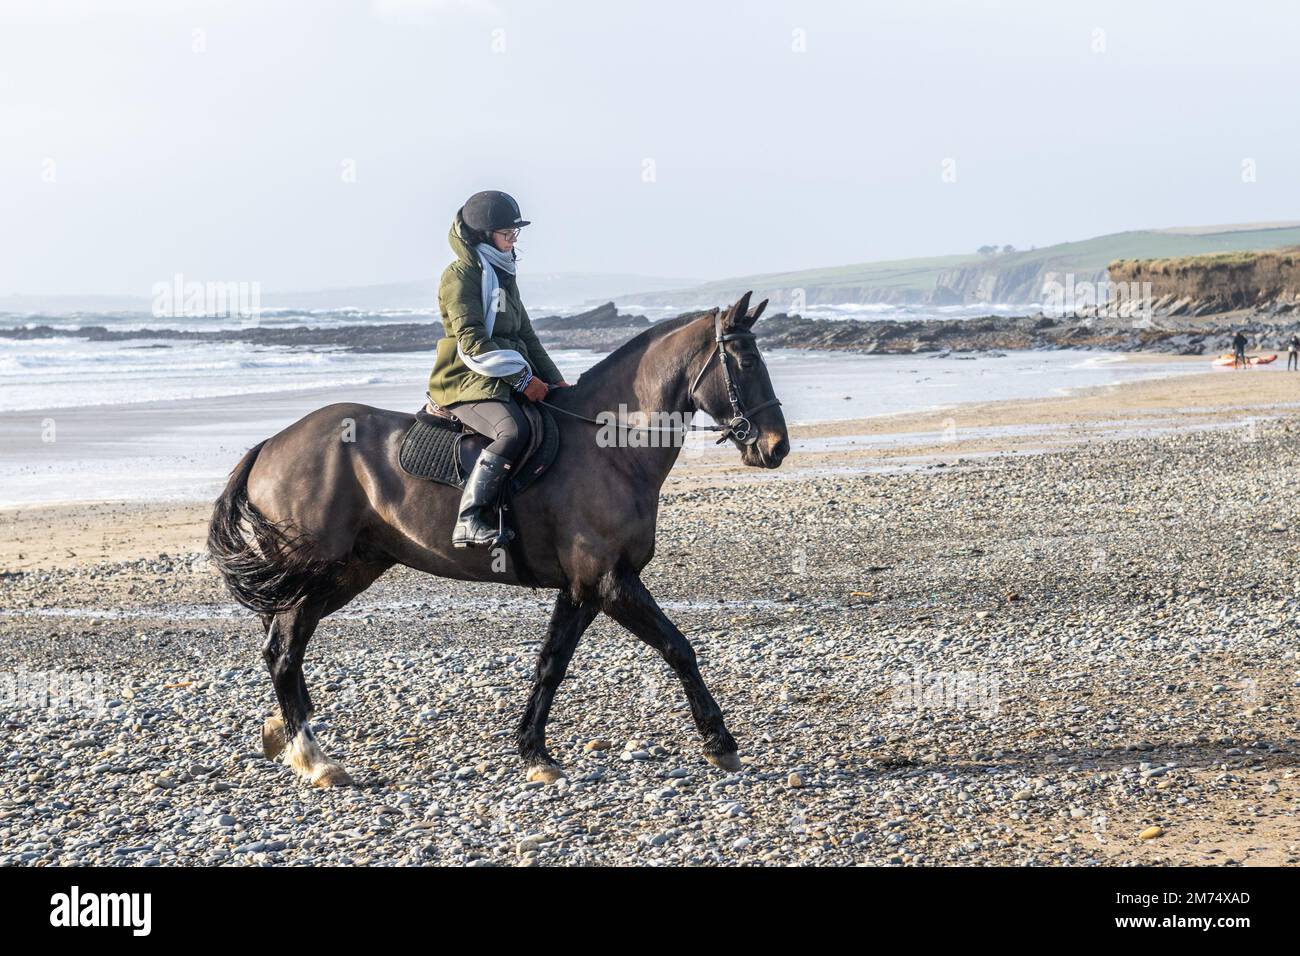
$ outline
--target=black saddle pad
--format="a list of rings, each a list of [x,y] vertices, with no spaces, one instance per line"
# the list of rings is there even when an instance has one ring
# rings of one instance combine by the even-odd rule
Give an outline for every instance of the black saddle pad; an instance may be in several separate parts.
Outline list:
[[[462,426],[457,422],[451,421],[420,411],[404,437],[399,452],[399,461],[403,470],[414,477],[424,478],[455,486],[464,486],[458,475],[456,445],[462,433]]]
[[[421,410],[404,437],[399,452],[399,462],[403,470],[413,476],[461,488],[479,454],[488,443],[487,439],[463,427],[461,423],[430,414]],[[510,484],[512,493],[517,494],[537,480],[549,467],[558,455],[560,440],[554,417],[544,406],[523,405],[531,427],[530,441],[527,449],[515,467],[515,476]]]

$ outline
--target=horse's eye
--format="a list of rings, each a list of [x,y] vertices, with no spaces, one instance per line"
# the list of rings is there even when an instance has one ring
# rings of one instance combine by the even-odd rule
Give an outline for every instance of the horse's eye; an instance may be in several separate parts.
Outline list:
[[[751,368],[755,365],[755,359],[751,356],[743,356],[740,362],[741,367],[746,369]]]

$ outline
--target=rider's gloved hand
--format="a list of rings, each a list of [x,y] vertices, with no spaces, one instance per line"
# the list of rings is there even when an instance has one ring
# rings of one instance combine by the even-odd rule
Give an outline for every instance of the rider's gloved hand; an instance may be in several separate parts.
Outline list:
[[[540,378],[534,377],[524,389],[523,394],[530,400],[535,402],[543,400],[548,393],[549,387]]]

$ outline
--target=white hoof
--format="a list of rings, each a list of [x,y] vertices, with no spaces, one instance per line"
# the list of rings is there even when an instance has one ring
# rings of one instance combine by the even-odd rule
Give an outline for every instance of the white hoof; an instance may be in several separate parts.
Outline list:
[[[341,765],[331,762],[319,766],[313,774],[311,782],[314,786],[324,788],[343,787],[354,786],[354,781]]]
[[[561,767],[553,765],[536,765],[528,769],[527,782],[540,782],[546,784],[552,784],[565,777],[565,772]]]
[[[353,785],[353,780],[340,764],[325,757],[308,728],[304,725],[285,750],[283,759],[286,764],[305,780],[315,786],[326,788]]]

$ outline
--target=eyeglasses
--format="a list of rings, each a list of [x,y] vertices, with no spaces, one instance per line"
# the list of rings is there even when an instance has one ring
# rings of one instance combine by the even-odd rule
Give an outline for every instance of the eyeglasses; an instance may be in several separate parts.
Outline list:
[[[505,238],[511,241],[517,240],[520,234],[521,230],[520,228],[511,228],[513,229],[496,230],[494,234],[503,236]]]

